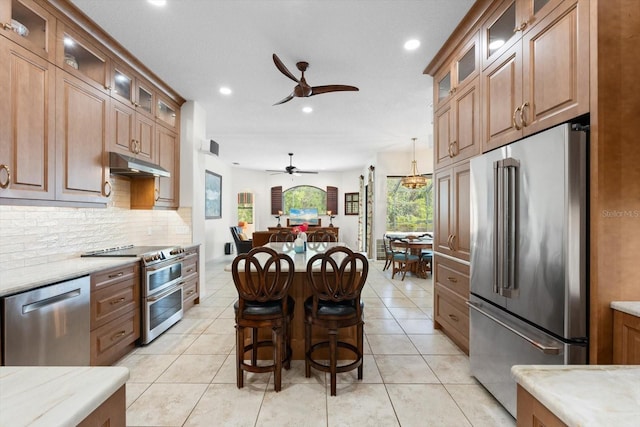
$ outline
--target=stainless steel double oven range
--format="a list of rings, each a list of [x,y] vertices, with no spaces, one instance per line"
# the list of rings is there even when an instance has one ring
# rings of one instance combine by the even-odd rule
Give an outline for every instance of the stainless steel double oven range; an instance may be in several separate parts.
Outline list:
[[[135,246],[126,246],[89,252],[82,255],[84,257],[137,257],[141,258],[142,272],[141,282],[142,286],[142,344],[147,344],[165,331],[183,317],[183,271],[184,247],[165,247]]]

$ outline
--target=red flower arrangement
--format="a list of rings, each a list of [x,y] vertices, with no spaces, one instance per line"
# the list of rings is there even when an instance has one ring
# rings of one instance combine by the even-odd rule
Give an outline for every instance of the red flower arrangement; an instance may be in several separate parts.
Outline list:
[[[306,233],[306,230],[307,232],[309,226],[307,222],[303,223],[299,226],[295,227],[292,228],[292,233],[293,233],[297,235],[300,233]]]

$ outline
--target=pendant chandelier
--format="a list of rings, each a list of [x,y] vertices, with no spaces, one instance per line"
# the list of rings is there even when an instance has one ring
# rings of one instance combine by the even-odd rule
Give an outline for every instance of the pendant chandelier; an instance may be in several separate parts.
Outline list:
[[[401,181],[402,186],[411,189],[415,189],[423,187],[427,185],[427,178],[419,174],[417,170],[417,162],[415,158],[415,143],[417,138],[412,138],[413,144],[413,158],[410,175],[403,177]]]

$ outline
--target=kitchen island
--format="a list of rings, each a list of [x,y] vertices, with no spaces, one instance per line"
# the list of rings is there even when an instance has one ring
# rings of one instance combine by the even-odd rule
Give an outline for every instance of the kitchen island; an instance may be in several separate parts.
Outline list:
[[[611,365],[517,365],[511,368],[512,375],[518,384],[518,426],[533,426],[538,419],[546,426],[564,425],[573,426],[637,426],[640,418],[640,366]]]
[[[129,377],[129,369],[122,367],[0,367],[0,425],[13,427],[26,426],[37,427],[99,425],[122,426],[126,425],[125,384]]]

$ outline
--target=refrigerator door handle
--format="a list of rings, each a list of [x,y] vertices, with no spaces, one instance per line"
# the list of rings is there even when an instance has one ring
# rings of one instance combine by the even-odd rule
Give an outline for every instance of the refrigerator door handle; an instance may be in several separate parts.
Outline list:
[[[493,292],[499,295],[502,285],[503,262],[504,258],[503,254],[502,237],[503,212],[502,208],[503,184],[502,169],[500,161],[495,161],[493,166],[494,172],[494,177],[493,181],[494,187],[494,207],[493,224],[494,230],[493,273]]]
[[[548,346],[541,343],[535,340],[521,332],[503,322],[496,317],[479,308],[477,304],[469,301],[467,301],[467,305],[472,309],[485,316],[511,332],[517,335],[545,354],[556,355],[561,353],[562,349],[554,346]]]
[[[505,208],[506,212],[503,216],[505,223],[504,243],[506,247],[504,251],[506,255],[506,279],[503,283],[501,295],[510,298],[518,296],[517,277],[517,250],[518,238],[517,234],[518,204],[518,188],[519,190],[518,175],[520,162],[513,158],[506,158],[502,162],[505,171],[506,183]]]
[[[495,293],[508,298],[517,296],[518,292],[516,280],[517,276],[516,270],[517,262],[517,218],[518,196],[518,170],[521,162],[513,158],[506,158],[494,162],[494,258],[493,262],[494,272],[494,278],[493,289]]]

